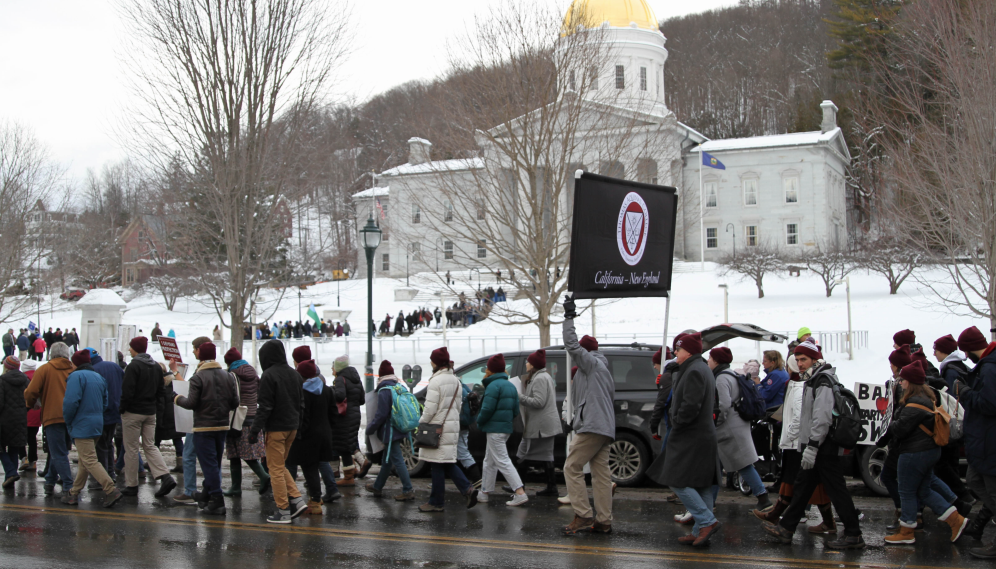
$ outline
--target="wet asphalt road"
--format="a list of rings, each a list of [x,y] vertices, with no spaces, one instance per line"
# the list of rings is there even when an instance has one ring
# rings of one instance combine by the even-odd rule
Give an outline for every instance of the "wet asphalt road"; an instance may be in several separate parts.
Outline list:
[[[228,515],[223,518],[199,514],[196,508],[153,497],[154,485],[142,483],[139,497],[125,498],[110,510],[101,506],[103,493],[83,491],[79,507],[63,506],[57,497],[43,497],[42,482],[31,473],[0,498],[0,567],[126,567],[130,569],[149,567],[275,568],[333,564],[350,567],[520,567],[524,568],[645,567],[712,567],[716,566],[833,568],[862,567],[988,567],[992,564],[972,558],[966,548],[980,545],[966,536],[957,544],[950,544],[948,527],[927,514],[927,527],[915,546],[883,547],[884,526],[891,520],[888,500],[870,496],[855,499],[865,516],[862,525],[868,548],[862,552],[830,552],[801,528],[791,547],[771,542],[748,510],[753,500],[724,489],[716,511],[725,528],[709,548],[697,551],[675,541],[688,530],[671,519],[681,508],[664,500],[664,489],[621,490],[614,501],[613,534],[563,537],[559,529],[572,518],[572,510],[550,498],[532,498],[527,508],[507,508],[501,499],[466,510],[461,497],[450,487],[445,514],[424,514],[416,509],[428,496],[428,479],[416,480],[417,501],[398,503],[389,497],[400,491],[397,479],[389,481],[384,498],[375,498],[359,486],[342,490],[344,498],[326,507],[323,517],[304,515],[289,526],[267,524],[264,520],[275,506],[250,487],[252,476],[246,469],[243,498],[227,498]],[[539,486],[526,483],[531,493]]]

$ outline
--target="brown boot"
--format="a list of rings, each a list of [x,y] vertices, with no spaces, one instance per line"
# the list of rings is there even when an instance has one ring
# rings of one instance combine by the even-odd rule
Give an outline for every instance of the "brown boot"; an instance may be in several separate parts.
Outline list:
[[[947,523],[951,529],[952,533],[951,542],[955,542],[961,537],[962,533],[967,526],[969,521],[960,514],[954,506],[952,506],[938,519]]]
[[[568,526],[566,526],[563,531],[564,535],[574,535],[583,532],[587,532],[591,531],[594,524],[594,518],[583,518],[576,515],[573,520]]]
[[[831,504],[827,504],[818,506],[820,512],[822,517],[822,523],[816,526],[810,526],[807,531],[812,534],[836,534],[837,532],[836,524],[834,519]]]
[[[307,505],[308,508],[307,513],[313,515],[323,515],[322,502],[319,498],[319,500],[310,499]]]
[[[916,539],[914,534],[915,524],[909,524],[901,523],[901,525],[898,533],[884,538],[886,545],[901,545],[914,544]]]
[[[341,487],[344,486],[355,486],[355,466],[351,466],[343,468],[343,479],[337,482],[337,485]]]
[[[787,508],[789,506],[789,502],[784,500],[781,496],[772,508],[766,512],[763,512],[757,509],[751,511],[759,520],[768,521],[774,524],[778,523],[782,514]]]

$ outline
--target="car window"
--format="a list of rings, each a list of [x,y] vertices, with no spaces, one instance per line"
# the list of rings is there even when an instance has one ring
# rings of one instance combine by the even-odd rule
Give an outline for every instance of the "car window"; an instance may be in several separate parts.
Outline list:
[[[644,356],[614,355],[608,355],[609,367],[614,379],[616,390],[624,391],[643,390],[655,390],[657,373],[652,364],[652,358]]]
[[[556,384],[556,388],[558,392],[562,392],[566,391],[566,357],[548,357],[546,369],[554,379]]]
[[[462,371],[458,375],[463,383],[471,386],[482,383],[487,366],[487,360],[479,360]],[[506,358],[506,371],[515,371],[518,358]]]

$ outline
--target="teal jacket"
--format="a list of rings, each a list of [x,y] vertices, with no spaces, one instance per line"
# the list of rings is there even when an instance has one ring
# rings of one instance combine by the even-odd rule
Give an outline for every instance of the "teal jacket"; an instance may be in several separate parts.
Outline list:
[[[502,372],[493,374],[483,380],[485,391],[480,411],[477,418],[477,423],[480,430],[486,433],[513,433],[513,419],[519,415],[519,402],[518,393],[514,385],[509,381],[506,373]]]

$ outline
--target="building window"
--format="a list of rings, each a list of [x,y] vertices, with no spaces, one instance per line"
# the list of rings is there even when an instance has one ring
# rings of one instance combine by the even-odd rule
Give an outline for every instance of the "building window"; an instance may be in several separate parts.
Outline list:
[[[383,254],[382,257],[382,270],[385,271],[390,271],[389,254]]]
[[[647,71],[646,67],[640,67],[640,91],[647,91]]]
[[[444,205],[444,222],[451,222],[453,219],[453,207],[451,201],[446,201]]]
[[[389,241],[389,232],[387,227],[382,227],[382,241]],[[307,234],[305,234],[305,240],[307,240]],[[307,230],[309,229],[305,228],[305,232],[309,231]]]
[[[714,227],[707,227],[706,230],[706,249],[718,249],[718,228]]]
[[[786,224],[786,245],[798,245],[798,224],[794,223]]]
[[[477,248],[477,258],[486,258],[487,253],[486,244],[486,240],[483,239],[478,241]]]
[[[421,246],[420,248],[421,243],[417,242],[414,242],[410,244],[410,252],[415,255],[419,255],[421,252]]]
[[[745,240],[747,246],[757,246],[758,242],[758,229],[756,225],[749,225],[745,227]]]
[[[444,241],[444,259],[450,260],[453,259],[453,243],[450,241]]]
[[[599,90],[599,82],[598,71],[597,67],[591,67],[591,89],[595,90]]]
[[[416,224],[421,222],[421,212],[420,207],[416,204],[412,204],[412,224]]]
[[[388,213],[389,204],[387,203],[382,203],[382,202],[378,200],[378,203],[380,207],[381,211],[383,217],[386,217]]]
[[[718,207],[718,186],[717,182],[704,182],[704,189],[706,198],[705,208],[714,208]]]
[[[799,178],[794,176],[790,177],[783,178],[783,184],[785,196],[785,203],[798,203],[799,185]]]
[[[486,208],[482,205],[480,205],[477,210],[477,221],[481,221],[485,220]]]
[[[571,91],[576,91],[575,72],[574,70],[571,70],[569,74],[569,87]]]
[[[145,234],[144,231],[140,230],[138,233],[138,238],[141,240],[145,238]]]
[[[756,206],[758,203],[758,180],[754,178],[743,179],[744,203],[745,206]]]
[[[620,65],[615,65],[615,83],[616,89],[625,89],[625,83],[624,66]]]

